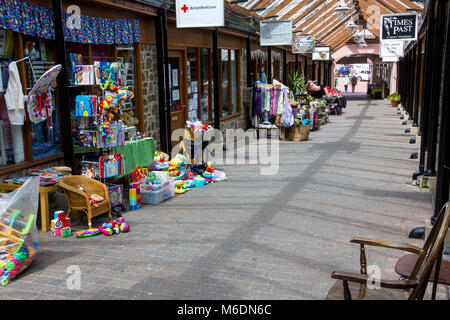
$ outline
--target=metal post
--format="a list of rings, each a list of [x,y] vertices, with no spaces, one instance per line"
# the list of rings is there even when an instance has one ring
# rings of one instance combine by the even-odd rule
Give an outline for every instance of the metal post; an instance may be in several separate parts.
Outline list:
[[[431,108],[430,112],[428,144],[427,165],[426,175],[433,176],[436,174],[436,161],[437,139],[437,135],[439,102],[441,85],[440,83],[441,79],[442,66],[443,44],[443,34],[440,29],[444,22],[445,16],[445,12],[444,8],[445,4],[443,1],[438,1],[437,16],[437,20],[435,24],[435,34],[433,64],[430,106]]]
[[[298,72],[299,67],[299,63],[298,54],[295,54],[295,71]]]
[[[286,86],[287,80],[287,52],[286,48],[284,48],[283,53],[283,84],[285,84]]]
[[[305,54],[304,59],[304,79],[307,79],[308,77],[308,69],[307,71],[308,63],[308,58]]]
[[[416,76],[414,93],[415,91],[414,102],[413,122],[412,126],[414,127],[418,127],[418,123],[419,99],[420,79],[421,67],[421,59],[422,55],[421,51],[422,45],[422,39],[419,39],[417,47],[416,60],[417,61],[415,74]]]
[[[220,130],[220,108],[219,89],[221,85],[219,78],[219,67],[218,62],[219,64],[218,45],[218,31],[216,27],[212,32],[213,40],[213,65],[214,87],[214,125],[217,130]]]
[[[251,87],[252,86],[251,71],[251,44],[250,33],[248,37],[246,40],[246,46],[247,54],[246,58],[247,72],[247,87]]]
[[[162,21],[163,9],[159,7],[158,11],[158,15],[156,21],[156,44],[157,62],[158,84],[159,115],[160,133],[160,138],[161,148],[165,153],[169,152],[167,141],[168,141],[167,137],[166,114],[165,84],[164,67],[163,45],[162,36]]]
[[[425,157],[428,146],[428,137],[430,105],[429,104],[432,76],[433,57],[432,56],[433,52],[434,34],[434,27],[435,21],[432,9],[428,16],[428,29],[426,37],[424,57],[424,63],[422,95],[421,120],[420,126],[421,138],[420,156],[419,165],[419,171],[414,174],[416,175],[420,175],[424,173],[425,167]],[[430,0],[429,8],[434,8],[435,2],[437,0]]]
[[[314,60],[311,61],[312,67],[312,72],[311,76],[313,81],[316,79],[315,64]]]
[[[166,117],[167,135],[167,149],[170,153],[171,145],[171,137],[172,133],[171,126],[171,96],[169,80],[170,79],[169,72],[169,56],[168,51],[167,28],[167,11],[165,8],[162,13],[162,26],[164,46],[164,65],[166,97],[165,112]]]
[[[272,84],[272,50],[271,46],[268,46],[267,52],[268,58],[267,57],[268,65],[268,74],[267,78],[268,84]]]
[[[436,187],[435,210],[432,220],[433,224],[435,222],[441,209],[449,199],[450,169],[450,140],[449,123],[450,119],[449,115],[450,83],[450,19],[447,18],[446,44],[444,78],[440,126],[440,133],[438,157]],[[448,9],[447,17],[450,17],[450,5]]]
[[[406,88],[405,93],[406,91],[406,100],[408,115],[408,120],[412,119],[412,114],[411,93],[411,87],[412,81],[411,77],[412,61],[412,50],[409,50],[411,51],[407,54],[406,65]]]
[[[320,85],[324,84],[321,82],[323,82],[321,69],[322,62],[320,60],[318,63],[318,73],[317,77],[318,83]]]
[[[66,165],[74,170],[74,154],[72,136],[72,127],[70,110],[68,106],[70,105],[69,89],[68,84],[68,70],[67,65],[65,44],[62,11],[62,5],[61,0],[52,0],[55,35],[56,55],[56,62],[62,66],[62,69],[58,77],[58,82],[60,102],[61,127],[63,142],[64,160]]]

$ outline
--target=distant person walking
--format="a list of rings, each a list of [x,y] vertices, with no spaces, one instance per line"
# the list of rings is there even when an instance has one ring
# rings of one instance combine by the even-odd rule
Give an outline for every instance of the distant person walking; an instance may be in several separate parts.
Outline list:
[[[348,86],[350,82],[350,81],[349,77],[345,77],[344,80],[344,84],[345,92],[349,91],[348,90]]]
[[[355,88],[357,84],[357,80],[356,76],[353,76],[351,80],[352,89],[352,93],[356,92],[355,91]]]

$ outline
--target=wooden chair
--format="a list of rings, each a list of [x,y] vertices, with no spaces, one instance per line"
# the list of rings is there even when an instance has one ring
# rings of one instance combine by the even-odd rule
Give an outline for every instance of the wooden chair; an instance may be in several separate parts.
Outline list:
[[[360,263],[361,267],[360,274],[337,271],[332,272],[331,277],[338,280],[327,294],[327,299],[339,300],[364,299],[380,300],[381,299],[398,299],[421,300],[423,299],[433,267],[436,263],[436,270],[433,282],[432,300],[435,299],[437,284],[442,256],[444,240],[450,223],[450,202],[447,202],[441,211],[423,247],[423,248],[404,243],[391,242],[357,238],[352,239],[351,242],[360,244]],[[367,266],[365,250],[365,245],[368,245],[393,249],[400,250],[413,253],[418,255],[417,261],[408,279],[404,280],[387,280],[379,279],[379,289],[369,289],[367,283],[372,280],[367,274]]]
[[[73,211],[83,211],[87,216],[89,228],[92,228],[91,219],[102,214],[107,213],[112,221],[110,200],[108,190],[105,184],[93,179],[82,176],[67,176],[59,181],[59,186],[64,190],[69,206],[67,214],[68,218],[72,210]],[[101,196],[106,200],[99,203],[90,205],[89,196],[94,194]],[[85,187],[83,192],[77,187],[81,186]]]

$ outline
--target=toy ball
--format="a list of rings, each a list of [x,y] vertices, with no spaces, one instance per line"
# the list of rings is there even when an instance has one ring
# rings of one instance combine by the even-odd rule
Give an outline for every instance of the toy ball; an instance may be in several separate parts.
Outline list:
[[[104,228],[102,231],[103,234],[107,236],[109,236],[113,235],[113,230],[109,228]]]
[[[122,216],[121,218],[119,218],[115,221],[117,224],[121,224],[125,222],[125,220]]]
[[[115,227],[111,230],[113,230],[114,234],[119,234],[120,232],[119,228],[117,227]]]
[[[129,224],[125,223],[122,223],[120,226],[120,231],[124,233],[125,233],[129,232],[130,228]]]

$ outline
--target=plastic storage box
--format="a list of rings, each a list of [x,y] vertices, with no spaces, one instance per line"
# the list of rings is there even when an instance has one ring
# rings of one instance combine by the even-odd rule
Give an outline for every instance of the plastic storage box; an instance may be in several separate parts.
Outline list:
[[[156,191],[147,191],[143,189],[145,188],[141,188],[141,200],[142,204],[150,204],[155,205],[159,204],[175,195],[174,190],[175,192],[175,181],[174,179],[170,179],[168,185]]]

